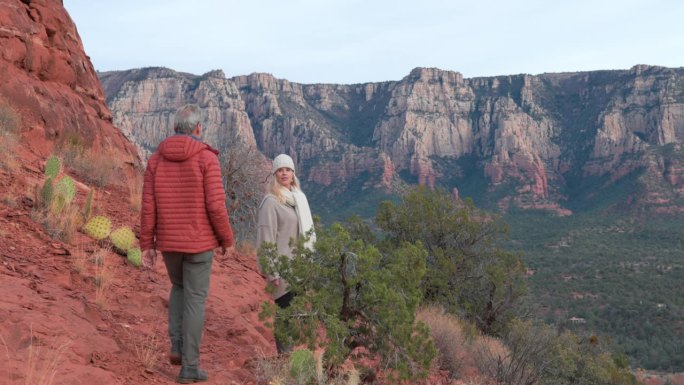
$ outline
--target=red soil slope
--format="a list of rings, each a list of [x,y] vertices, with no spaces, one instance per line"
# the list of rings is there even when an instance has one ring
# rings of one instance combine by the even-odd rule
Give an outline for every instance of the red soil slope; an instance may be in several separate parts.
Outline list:
[[[59,0],[0,0],[0,106],[20,117],[18,134],[0,135],[0,293],[0,384],[38,383],[38,376],[47,375],[44,384],[172,384],[179,368],[167,364],[166,309],[169,286],[162,260],[153,270],[137,269],[126,262],[125,258],[110,251],[104,254],[104,268],[95,264],[93,255],[101,252],[102,247],[78,231],[66,242],[54,240],[47,234],[34,209],[34,188],[43,184],[42,167],[47,156],[72,144],[77,148],[92,149],[88,156],[98,156],[116,167],[111,183],[96,191],[95,212],[109,216],[118,225],[136,225],[139,214],[131,208],[129,188],[140,178],[140,168],[135,149],[113,125],[99,81],[84,50],[75,26]],[[215,260],[209,296],[201,364],[210,374],[210,384],[255,384],[254,370],[247,363],[256,356],[275,354],[271,333],[258,321],[259,304],[265,300],[264,282],[256,270],[254,258],[233,253]],[[87,189],[95,187],[84,179],[85,171],[65,170],[80,183],[77,200],[82,205]],[[145,369],[146,356],[159,360]]]
[[[52,239],[33,218],[33,186],[44,181],[41,170],[44,159],[19,147],[14,163],[0,169],[0,293],[0,384],[24,384],[25,377],[39,375],[48,368],[51,357],[58,358],[53,384],[172,384],[179,368],[167,363],[168,339],[166,335],[167,296],[170,287],[162,261],[158,261],[154,270],[138,269],[129,264],[124,257],[110,251],[105,254],[105,293],[97,293],[97,280],[103,276],[93,257],[103,247],[78,231],[68,243]],[[210,373],[210,384],[256,384],[254,370],[249,364],[251,359],[275,354],[272,335],[258,320],[259,304],[267,299],[262,278],[257,272],[254,258],[233,253],[215,259],[207,308],[206,325],[201,355],[202,366]],[[138,220],[136,212],[130,208],[127,187],[111,185],[96,191],[96,212],[109,216],[118,225],[134,225]],[[146,369],[142,352],[157,358],[157,362]],[[82,204],[86,191],[80,188],[77,197],[78,205]]]

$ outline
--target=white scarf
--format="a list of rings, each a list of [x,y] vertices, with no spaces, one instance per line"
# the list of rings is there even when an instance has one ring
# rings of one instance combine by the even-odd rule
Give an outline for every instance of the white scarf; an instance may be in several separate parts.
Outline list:
[[[305,245],[308,249],[313,250],[313,246],[316,240],[316,236],[313,227],[313,221],[307,198],[303,192],[296,187],[292,192],[296,203],[295,208],[299,221],[300,235],[311,235]]]
[[[307,235],[311,232],[310,236],[305,245],[308,249],[313,250],[313,246],[316,240],[315,232],[313,229],[313,220],[308,201],[304,193],[298,188],[291,190],[281,187],[282,193],[285,198],[285,203],[294,208],[298,217],[299,225],[299,235]]]
[[[294,208],[296,208],[297,203],[295,199],[293,191],[290,190],[286,188],[281,187],[280,190],[282,195],[285,199],[285,203],[290,206]]]

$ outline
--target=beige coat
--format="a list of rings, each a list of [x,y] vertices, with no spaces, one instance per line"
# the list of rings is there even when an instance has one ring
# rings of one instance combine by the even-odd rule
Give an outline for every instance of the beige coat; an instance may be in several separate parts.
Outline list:
[[[272,194],[267,194],[262,202],[258,213],[257,236],[257,246],[259,246],[264,242],[276,243],[278,254],[292,257],[292,251],[289,243],[291,239],[296,239],[299,235],[299,222],[297,214],[294,207],[280,202]],[[280,282],[272,296],[275,300],[288,292],[287,287],[287,282],[281,279]],[[275,280],[275,277],[269,277],[269,281]]]

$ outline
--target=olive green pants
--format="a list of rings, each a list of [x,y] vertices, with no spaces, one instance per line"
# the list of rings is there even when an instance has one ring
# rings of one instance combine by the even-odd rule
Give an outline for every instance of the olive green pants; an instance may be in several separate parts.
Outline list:
[[[163,252],[164,262],[172,285],[169,298],[168,313],[168,331],[172,346],[181,346],[182,363],[184,367],[196,368],[199,363],[199,350],[205,318],[205,303],[208,293],[211,269],[213,258],[213,250],[195,254],[175,252]]]

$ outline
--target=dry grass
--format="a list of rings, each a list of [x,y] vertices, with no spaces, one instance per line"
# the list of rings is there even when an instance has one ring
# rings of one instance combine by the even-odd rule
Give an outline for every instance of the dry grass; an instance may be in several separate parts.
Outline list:
[[[258,384],[285,385],[288,371],[288,362],[286,356],[266,357],[260,354],[260,357],[254,360],[256,380]]]
[[[15,197],[9,193],[5,193],[1,201],[5,205],[12,208],[16,208],[18,206],[16,197]]]
[[[112,154],[106,151],[98,152],[88,148],[88,150],[79,138],[71,138],[61,147],[60,154],[65,166],[71,169],[77,174],[86,182],[100,187],[104,187],[118,180],[119,171],[117,162]]]
[[[33,193],[36,204],[31,214],[31,218],[37,223],[42,224],[46,232],[51,237],[66,242],[70,242],[73,236],[83,224],[83,216],[78,206],[74,201],[65,203],[60,211],[55,204],[55,198],[50,202],[45,202],[42,194],[43,182],[33,186]]]
[[[48,346],[40,345],[38,339],[34,337],[32,329],[31,332],[31,342],[28,348],[28,356],[26,360],[26,364],[24,380],[24,385],[50,385],[53,383],[64,355],[71,344],[69,341],[66,341]]]
[[[453,378],[458,378],[457,384],[465,385],[484,385],[492,383],[492,379],[487,375],[490,371],[492,365],[508,356],[508,351],[502,342],[498,339],[482,335],[474,325],[446,312],[440,307],[429,306],[419,309],[416,319],[423,322],[430,328],[432,337],[438,352],[438,363],[441,369],[448,370]]]
[[[14,153],[14,149],[18,142],[19,133],[21,126],[21,115],[10,105],[6,99],[0,97],[0,167],[8,169],[11,172],[15,172],[20,168],[20,163]]]
[[[14,149],[17,145],[18,142],[17,135],[13,133],[0,130],[0,167],[4,168],[12,172],[16,172],[20,167],[20,163],[14,153]]]
[[[58,213],[48,208],[37,213],[38,217],[39,223],[43,223],[43,226],[48,234],[53,238],[66,242],[70,242],[77,231],[83,224],[83,220],[82,215],[77,205],[71,203]]]
[[[16,144],[16,140],[12,138],[5,135],[0,135],[0,167],[4,168],[10,172],[15,173],[19,170],[21,166],[20,162],[14,154],[13,148]]]
[[[135,177],[134,177],[132,182],[128,185],[129,195],[129,199],[130,207],[133,211],[138,212],[141,210],[142,199],[143,179],[143,175],[140,173],[136,173]]]
[[[328,384],[331,385],[358,385],[361,383],[360,376],[360,372],[356,368],[352,368],[347,373]]]
[[[82,275],[86,274],[88,267],[88,262],[87,264],[88,257],[82,245],[78,245],[75,250],[70,259],[73,267],[76,272]]]
[[[160,342],[156,333],[144,336],[134,336],[129,332],[129,336],[133,346],[133,350],[138,361],[142,364],[146,371],[151,372],[157,363],[160,355],[159,351],[160,349]]]
[[[95,266],[99,266],[100,267],[105,265],[107,261],[107,255],[111,253],[111,248],[109,247],[102,247],[95,251],[91,256],[91,261]]]
[[[323,352],[318,352],[318,354],[315,354],[315,372],[318,385],[322,385],[326,382],[327,376],[327,375],[324,369],[323,354]]]
[[[94,278],[95,288],[95,298],[94,303],[103,309],[107,308],[109,301],[109,289],[112,282],[112,276],[113,274],[105,257],[101,265],[95,264],[95,274]]]
[[[7,359],[6,360],[7,369],[9,372],[9,363],[11,359],[8,346],[2,334],[0,334],[0,341],[2,344],[4,346]]]
[[[255,245],[253,241],[250,241],[238,240],[236,247],[236,250],[239,254],[247,256],[256,256],[256,249]]]
[[[0,134],[7,134],[15,136],[19,133],[21,126],[22,122],[20,114],[13,108],[5,98],[0,97]]]
[[[303,383],[299,380],[291,376],[290,369],[289,355],[281,355],[274,357],[266,357],[261,354],[259,358],[254,361],[257,384],[276,385],[299,385]],[[345,369],[335,378],[329,378],[324,369],[323,356],[323,352],[318,352],[314,354],[316,364],[315,373],[316,377],[313,383],[317,385],[358,385],[361,383],[360,376],[360,372],[353,367]]]
[[[446,313],[443,308],[435,306],[430,306],[419,309],[416,316],[416,319],[425,323],[430,329],[432,338],[438,353],[438,362],[440,369],[448,370],[453,378],[462,377],[462,373],[466,365],[472,364],[471,362],[473,341],[476,337],[473,334],[472,327],[465,322],[453,315]]]
[[[75,250],[70,259],[74,270],[83,276],[88,276],[90,271],[90,267],[94,265],[95,274],[105,275],[105,280],[111,277],[107,276],[109,273],[106,269],[105,265],[107,262],[107,255],[111,253],[111,248],[107,246],[100,247],[91,254],[88,253],[84,248],[83,244],[76,245]],[[102,277],[98,278],[95,278],[96,283],[103,281]]]
[[[508,350],[500,340],[486,336],[482,336],[475,341],[473,355],[477,366],[480,372],[490,375],[496,371],[494,369],[502,365],[507,365],[510,361],[510,355]]]

